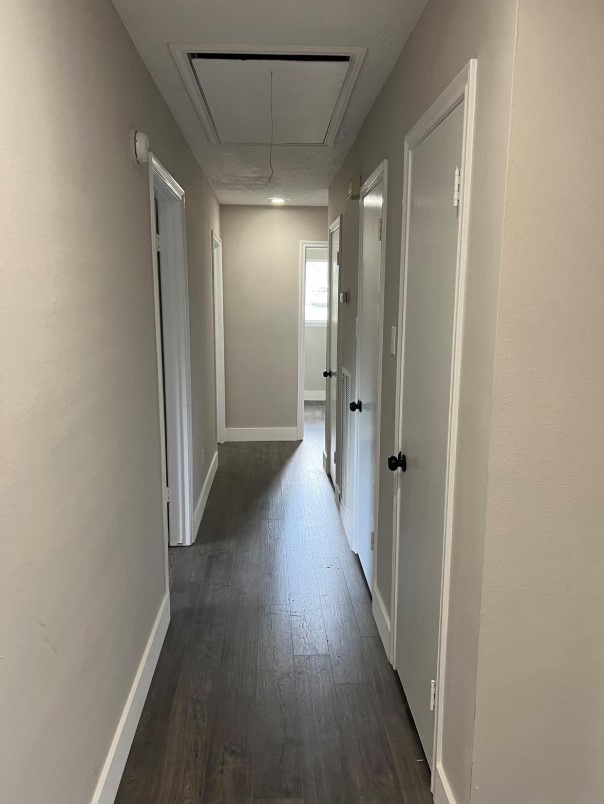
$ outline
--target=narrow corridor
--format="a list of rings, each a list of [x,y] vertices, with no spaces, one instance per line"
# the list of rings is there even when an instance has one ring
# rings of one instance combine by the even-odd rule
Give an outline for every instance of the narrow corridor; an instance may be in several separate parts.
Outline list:
[[[429,771],[393,672],[386,659],[371,613],[371,601],[356,559],[348,547],[328,479],[322,470],[323,407],[309,404],[305,416],[305,440],[301,443],[231,443],[220,447],[220,464],[196,544],[191,548],[170,550],[172,619],[119,790],[117,802],[317,801],[429,803]]]

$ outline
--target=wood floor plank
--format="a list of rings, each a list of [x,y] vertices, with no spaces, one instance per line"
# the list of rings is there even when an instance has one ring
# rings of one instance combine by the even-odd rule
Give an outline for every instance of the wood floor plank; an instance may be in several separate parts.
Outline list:
[[[205,759],[208,755],[211,727],[215,710],[213,682],[211,671],[195,670],[181,673],[167,727],[166,742],[170,747],[170,753],[166,752],[157,768],[157,774],[151,795],[151,799],[158,802],[200,802],[205,773]]]
[[[355,791],[353,799],[361,801],[376,801],[391,802],[400,798],[400,790],[390,746],[384,731],[384,725],[380,714],[376,709],[371,684],[337,684],[336,691],[340,727],[343,735],[344,751],[348,777]]]
[[[227,688],[218,690],[215,699],[216,713],[207,751],[207,758],[200,800],[204,802],[250,801],[253,794],[253,756],[255,699],[239,695]]]
[[[303,743],[293,670],[285,671],[271,669],[259,671],[258,681],[254,738],[254,800],[289,800],[302,799],[302,759]]]
[[[221,660],[223,640],[228,616],[228,609],[231,590],[231,578],[233,566],[233,556],[221,547],[215,547],[210,554],[201,583],[191,627],[191,639],[188,649],[186,659],[197,668],[207,668],[219,665]]]
[[[336,683],[364,683],[370,680],[366,664],[364,649],[355,614],[344,577],[338,561],[331,560],[318,564],[317,570],[321,603],[334,676]]]
[[[299,656],[295,658],[296,688],[304,739],[303,780],[304,800],[310,802],[346,802],[355,801],[354,790],[347,777],[343,741],[338,719],[337,700],[329,655]]]
[[[260,615],[260,622],[258,644],[258,669],[265,670],[292,671],[294,662],[291,620],[289,612],[279,613],[265,612]]]

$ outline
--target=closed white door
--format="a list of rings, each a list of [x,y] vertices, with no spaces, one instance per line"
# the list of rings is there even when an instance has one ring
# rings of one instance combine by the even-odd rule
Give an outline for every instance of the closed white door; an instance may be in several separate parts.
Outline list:
[[[431,696],[437,675],[450,417],[459,227],[458,209],[455,205],[455,179],[462,160],[464,107],[462,102],[410,153],[408,248],[404,310],[404,335],[401,448],[406,458],[406,472],[399,471],[400,495],[398,598],[396,626],[396,666],[428,761],[432,762],[434,734],[434,707]]]
[[[337,444],[337,401],[338,379],[337,369],[338,363],[338,329],[339,295],[340,245],[340,223],[330,229],[329,317],[327,338],[326,385],[327,412],[326,423],[326,448],[328,472],[335,486],[336,480],[336,468],[335,464]]]
[[[361,230],[357,335],[357,376],[356,380],[357,398],[351,405],[356,421],[357,460],[356,465],[356,512],[355,535],[356,548],[369,588],[373,588],[373,556],[375,521],[378,403],[379,368],[382,326],[381,322],[382,266],[384,198],[384,175],[382,171],[373,183],[369,179],[369,188],[361,195],[360,226]]]

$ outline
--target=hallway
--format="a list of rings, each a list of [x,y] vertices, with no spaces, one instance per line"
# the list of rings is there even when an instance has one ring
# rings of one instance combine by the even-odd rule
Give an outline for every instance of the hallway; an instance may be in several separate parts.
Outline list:
[[[306,405],[303,443],[233,443],[220,446],[220,464],[195,546],[170,552],[172,619],[118,793],[117,802],[313,801],[430,802],[429,771],[404,705],[396,677],[386,659],[371,613],[369,595],[354,555],[350,552],[328,481],[322,469],[323,413],[321,405]]]

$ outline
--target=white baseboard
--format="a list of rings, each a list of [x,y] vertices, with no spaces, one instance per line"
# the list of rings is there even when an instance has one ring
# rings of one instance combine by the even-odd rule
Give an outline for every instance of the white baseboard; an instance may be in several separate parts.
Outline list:
[[[456,800],[443,767],[441,763],[437,763],[434,774],[434,789],[433,794],[434,800],[434,804],[457,804]]]
[[[391,650],[391,629],[390,618],[378,587],[374,583],[372,609],[380,637],[384,646],[385,651],[389,661],[392,661]]]
[[[326,394],[325,390],[319,391],[314,391],[304,390],[304,401],[311,401],[324,402],[326,399]]]
[[[199,498],[195,507],[193,519],[193,541],[196,538],[215,475],[218,468],[218,451],[216,451],[213,457],[207,472],[205,480],[203,484]]]
[[[230,442],[261,441],[294,441],[299,440],[297,427],[254,428],[227,428],[225,431],[225,441]]]
[[[159,609],[146,646],[116,730],[90,804],[113,804],[122,776],[153,675],[170,621],[170,613],[169,594],[166,592]]]

